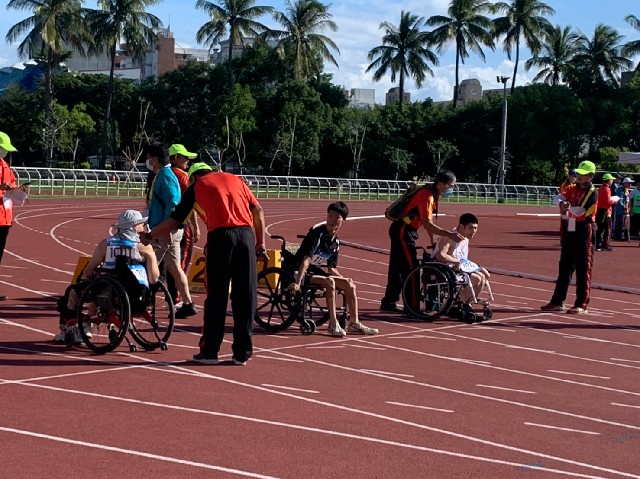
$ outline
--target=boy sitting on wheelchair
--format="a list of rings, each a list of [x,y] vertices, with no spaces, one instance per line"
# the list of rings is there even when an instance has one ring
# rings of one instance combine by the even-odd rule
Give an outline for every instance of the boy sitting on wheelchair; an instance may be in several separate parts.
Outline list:
[[[303,282],[324,289],[329,317],[328,331],[330,335],[338,337],[345,337],[347,332],[368,335],[374,335],[378,333],[378,329],[367,327],[358,320],[358,305],[355,284],[352,279],[342,276],[337,269],[339,245],[337,233],[349,212],[347,205],[340,201],[328,205],[326,223],[311,229],[303,240],[295,256],[294,266],[297,270],[296,280],[287,289],[294,291],[299,291]],[[346,297],[349,319],[345,331],[338,322],[336,312],[336,290],[342,290]]]
[[[139,211],[133,210],[125,210],[119,216],[118,223],[112,225],[114,233],[99,243],[89,261],[83,270],[78,280],[79,283],[93,278],[98,267],[104,270],[112,270],[117,271],[117,258],[125,255],[128,259],[128,268],[136,279],[136,283],[151,289],[158,282],[160,274],[155,253],[151,245],[143,245],[140,241],[139,234],[145,231],[147,218],[143,217]],[[54,341],[63,343],[67,327],[65,319],[75,318],[76,311],[81,285],[72,285],[66,290],[63,302],[60,321],[61,333],[54,337]],[[74,330],[76,342],[82,342],[78,332]],[[127,293],[133,293],[128,289],[129,284],[124,284]]]
[[[490,276],[489,272],[484,268],[480,267],[469,260],[469,241],[476,235],[478,228],[478,220],[476,216],[470,213],[466,213],[460,216],[458,225],[453,231],[458,233],[465,238],[457,243],[449,238],[443,236],[438,239],[431,257],[435,261],[449,265],[458,273],[466,273],[469,277],[469,283],[463,287],[458,299],[463,304],[468,305],[473,302],[477,302],[477,298],[487,283]]]

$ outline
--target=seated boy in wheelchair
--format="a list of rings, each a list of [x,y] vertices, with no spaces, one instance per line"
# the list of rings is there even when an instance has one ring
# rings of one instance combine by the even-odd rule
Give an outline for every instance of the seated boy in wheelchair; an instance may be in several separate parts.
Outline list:
[[[304,238],[295,256],[293,267],[297,269],[296,281],[287,288],[292,291],[299,291],[303,283],[315,286],[324,289],[329,317],[328,331],[330,335],[338,337],[345,337],[347,332],[368,335],[374,335],[378,333],[378,329],[367,327],[358,320],[358,303],[355,284],[352,279],[342,276],[337,269],[339,245],[337,233],[349,212],[347,205],[343,202],[335,202],[328,206],[326,223],[311,229]],[[349,319],[345,331],[338,322],[336,312],[336,290],[342,290],[346,297]]]
[[[453,230],[463,236],[463,240],[457,243],[447,237],[439,237],[431,256],[432,260],[449,265],[453,268],[457,275],[462,274],[468,275],[469,281],[464,284],[457,299],[460,304],[469,306],[471,303],[478,302],[477,298],[488,283],[490,275],[486,269],[479,266],[469,260],[469,241],[476,235],[478,228],[478,220],[476,216],[470,213],[466,213],[460,216],[458,226]]]
[[[148,291],[152,291],[157,283],[160,275],[156,256],[151,245],[144,245],[140,243],[139,234],[145,231],[145,225],[147,218],[142,217],[141,212],[134,210],[125,210],[119,216],[118,223],[111,226],[115,233],[98,244],[91,258],[81,273],[77,284],[69,286],[59,302],[58,309],[60,313],[60,333],[53,338],[55,342],[64,342],[67,329],[66,320],[76,318],[76,310],[84,282],[93,278],[99,266],[103,270],[114,270],[132,300],[132,308],[136,306],[135,301],[144,301]],[[83,342],[75,326],[73,331],[76,342]]]

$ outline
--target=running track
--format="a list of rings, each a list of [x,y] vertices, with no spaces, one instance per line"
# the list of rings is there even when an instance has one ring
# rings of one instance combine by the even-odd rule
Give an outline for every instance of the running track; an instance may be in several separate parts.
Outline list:
[[[184,478],[198,477],[365,478],[521,478],[571,477],[640,478],[640,321],[638,296],[615,290],[635,287],[638,244],[619,244],[615,251],[597,256],[593,281],[605,289],[594,289],[589,315],[574,317],[561,313],[540,313],[539,306],[550,299],[551,282],[493,273],[491,282],[495,296],[493,321],[471,326],[446,319],[428,325],[376,312],[385,284],[387,256],[344,246],[339,269],[357,281],[363,321],[382,330],[377,337],[348,336],[345,340],[329,337],[324,326],[312,336],[302,336],[295,327],[274,336],[255,331],[256,352],[246,368],[230,366],[230,343],[223,343],[221,366],[209,367],[185,362],[196,350],[201,315],[180,322],[167,352],[131,353],[124,347],[109,355],[93,356],[84,348],[67,349],[50,341],[58,325],[54,301],[67,285],[79,254],[89,254],[122,209],[142,206],[138,201],[34,201],[19,210],[0,271],[0,291],[11,299],[0,305],[0,407],[1,478],[98,478],[131,477]],[[480,217],[480,231],[472,243],[472,259],[498,272],[517,271],[540,277],[555,276],[559,251],[557,218],[514,216],[518,213],[550,213],[551,209],[445,205],[438,223],[453,227],[460,212],[473,211]],[[264,202],[270,233],[292,237],[325,218],[326,201],[268,201]],[[388,249],[387,221],[379,216],[385,204],[350,202],[353,218],[341,230],[343,240]],[[194,295],[197,304],[202,305],[203,295]]]

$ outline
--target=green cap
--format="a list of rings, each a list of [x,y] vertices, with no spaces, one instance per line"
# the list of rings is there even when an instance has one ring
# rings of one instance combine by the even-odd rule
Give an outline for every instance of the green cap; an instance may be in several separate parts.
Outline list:
[[[9,152],[16,152],[17,150],[11,143],[9,136],[5,133],[4,132],[0,132],[0,148],[1,148],[8,151]]]
[[[191,165],[188,171],[188,175],[190,178],[194,172],[201,170],[207,170],[212,171],[212,167],[203,162],[199,162]]]
[[[593,162],[589,161],[582,161],[575,170],[578,175],[582,175],[595,174],[596,168],[595,164]]]
[[[169,148],[168,153],[170,157],[178,154],[186,157],[190,159],[193,159],[197,157],[196,153],[189,152],[182,144],[172,144]]]
[[[614,176],[613,175],[609,173],[605,173],[603,176],[603,180],[607,181],[608,180],[613,180],[614,178]]]

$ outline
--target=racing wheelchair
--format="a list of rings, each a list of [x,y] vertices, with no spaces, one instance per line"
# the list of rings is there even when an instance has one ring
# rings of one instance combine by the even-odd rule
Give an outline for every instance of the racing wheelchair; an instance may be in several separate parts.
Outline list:
[[[78,335],[87,347],[97,354],[103,354],[114,351],[125,339],[131,352],[137,351],[137,345],[147,351],[168,349],[167,342],[174,328],[175,310],[169,291],[161,281],[149,287],[143,265],[131,263],[131,253],[122,246],[119,254],[115,257],[115,269],[97,268],[95,277],[87,281],[80,281],[68,287],[58,303],[61,329],[64,333],[64,341],[68,348],[76,344]],[[133,338],[134,344],[128,339],[127,333]]]
[[[282,331],[288,328],[295,322],[299,323],[300,332],[305,335],[313,334],[318,327],[326,323],[329,319],[329,314],[323,302],[324,296],[324,289],[303,283],[301,290],[296,292],[288,290],[289,285],[295,282],[294,259],[299,244],[287,243],[284,237],[272,234],[271,238],[281,241],[281,266],[271,267],[264,267],[258,274],[258,297],[255,321],[261,328],[270,333]],[[338,320],[342,328],[346,327],[349,317],[345,306],[346,302],[343,292],[338,291],[338,295],[343,298],[338,301],[342,306],[337,310]]]
[[[427,321],[432,321],[444,315],[455,318],[468,324],[491,319],[493,315],[489,301],[479,301],[471,287],[472,296],[470,303],[476,303],[480,302],[483,306],[482,315],[473,311],[470,304],[460,300],[460,294],[470,283],[469,273],[454,271],[450,266],[432,260],[429,252],[425,248],[419,247],[424,251],[418,267],[413,270],[405,280],[402,291],[404,306],[417,318]],[[493,300],[493,295],[487,279],[486,286],[491,302]],[[413,305],[410,298],[414,298]]]

